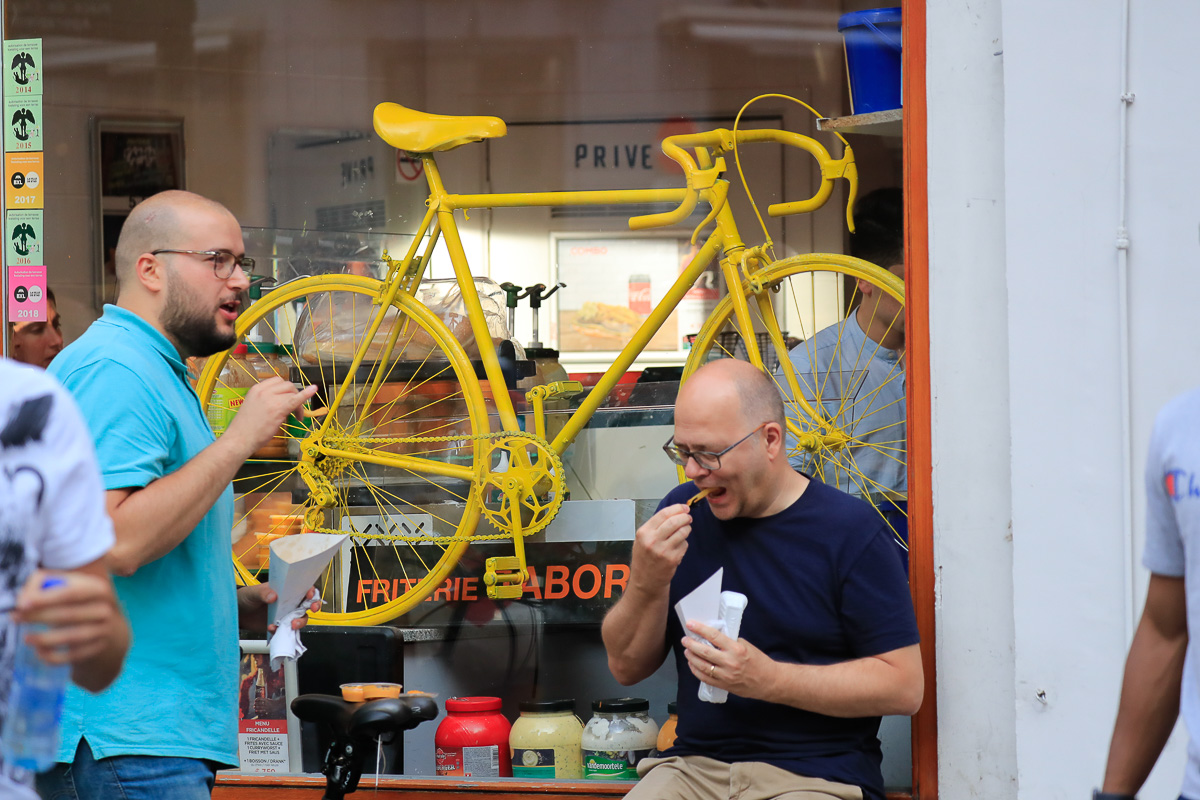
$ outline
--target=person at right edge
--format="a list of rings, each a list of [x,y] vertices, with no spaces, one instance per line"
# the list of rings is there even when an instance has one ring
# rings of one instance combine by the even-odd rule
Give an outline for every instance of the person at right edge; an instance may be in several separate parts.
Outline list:
[[[249,281],[242,231],[235,217],[221,204],[193,193],[167,190],[135,205],[123,225],[115,252],[119,297],[84,334],[54,358],[49,370],[72,392],[94,438],[116,540],[107,558],[119,598],[129,617],[134,637],[123,672],[108,690],[94,697],[68,689],[57,766],[37,777],[42,797],[208,800],[218,767],[238,764],[237,736],[239,628],[270,632],[265,607],[278,596],[267,583],[237,588],[232,561],[233,479],[240,468],[314,392],[275,376],[252,387],[224,434],[216,439],[187,376],[186,358],[223,352],[236,342],[235,325]],[[302,617],[291,622],[295,629],[308,621]]]
[[[1144,783],[1167,742],[1181,709],[1189,737],[1188,756],[1180,796],[1181,800],[1200,800],[1200,625],[1200,493],[1196,490],[1200,468],[1200,437],[1196,426],[1200,415],[1200,389],[1194,389],[1169,402],[1158,414],[1151,437],[1145,471],[1146,508],[1146,539],[1142,563],[1151,573],[1143,612],[1128,654],[1102,788],[1092,793],[1099,800],[1132,800]]]
[[[771,377],[746,362],[726,358],[706,365],[681,386],[675,411],[674,435],[664,448],[691,480],[668,493],[655,515],[636,531],[628,587],[601,626],[611,672],[626,686],[650,677],[673,649],[678,676],[678,739],[660,758],[644,758],[637,767],[641,780],[626,797],[642,800],[717,798],[761,799],[884,798],[878,731],[882,715],[913,715],[922,703],[924,685],[917,627],[899,549],[883,519],[868,504],[792,469],[785,451],[782,400]],[[720,568],[724,569],[722,589],[744,593],[748,599],[737,641],[694,619],[683,629],[672,607]],[[701,681],[729,692],[724,704],[701,702],[697,696]],[[713,491],[690,508],[685,502],[703,488]]]

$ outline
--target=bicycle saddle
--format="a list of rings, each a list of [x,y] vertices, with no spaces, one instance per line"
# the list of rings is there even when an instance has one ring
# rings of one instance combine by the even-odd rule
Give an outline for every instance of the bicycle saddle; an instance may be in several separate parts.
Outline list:
[[[392,146],[400,150],[418,153],[447,151],[463,144],[506,135],[506,125],[500,118],[486,116],[448,116],[431,114],[406,108],[396,103],[384,102],[376,106],[373,115],[374,128],[378,135]]]
[[[326,777],[325,800],[340,800],[355,791],[362,773],[364,758],[374,751],[372,744],[376,738],[414,728],[422,722],[435,719],[439,709],[432,697],[414,696],[381,699],[359,703],[352,703],[332,695],[306,694],[293,699],[291,710],[299,719],[320,724],[331,729],[333,736],[323,760],[322,772]]]
[[[422,722],[434,719],[438,713],[437,703],[430,697],[416,696],[397,698],[387,698],[359,703],[352,703],[331,695],[307,694],[296,697],[292,704],[292,710],[296,717],[302,720],[327,725],[336,737],[348,737],[352,739],[373,739],[386,733],[397,732],[414,728]]]

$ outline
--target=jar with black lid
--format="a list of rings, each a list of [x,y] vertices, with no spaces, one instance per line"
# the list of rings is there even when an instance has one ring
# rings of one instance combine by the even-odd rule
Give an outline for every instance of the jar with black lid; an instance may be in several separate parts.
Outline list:
[[[647,699],[626,697],[598,700],[592,703],[593,715],[584,728],[581,743],[583,759],[583,775],[585,779],[616,780],[637,780],[636,766],[641,759],[647,757],[655,747],[659,727],[649,716],[649,703]]]
[[[511,759],[514,777],[579,780],[582,776],[582,756],[580,747],[583,725],[575,713],[575,701],[571,699],[557,700],[527,700],[519,703],[520,715],[513,725],[510,736]]]

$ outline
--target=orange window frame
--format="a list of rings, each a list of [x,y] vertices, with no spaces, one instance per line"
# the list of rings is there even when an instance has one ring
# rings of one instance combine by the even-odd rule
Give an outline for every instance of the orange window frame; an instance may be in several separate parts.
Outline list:
[[[924,0],[902,0],[903,38],[903,176],[905,207],[906,331],[909,486],[910,580],[922,645],[925,684],[924,701],[912,724],[913,760],[913,798],[936,800],[938,795],[937,754],[938,749],[933,532],[933,508],[931,490],[931,406],[928,313],[928,188],[926,66],[926,6]]]

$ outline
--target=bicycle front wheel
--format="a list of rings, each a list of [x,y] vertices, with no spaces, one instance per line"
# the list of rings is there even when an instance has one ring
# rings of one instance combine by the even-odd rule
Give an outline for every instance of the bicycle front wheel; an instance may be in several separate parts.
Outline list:
[[[233,535],[234,566],[243,583],[258,583],[269,565],[269,542],[300,529],[352,534],[318,584],[329,610],[312,614],[313,622],[336,624],[380,624],[406,612],[440,586],[461,555],[478,523],[481,507],[473,471],[481,443],[477,436],[488,431],[487,407],[477,374],[456,334],[416,299],[403,293],[385,310],[378,303],[382,283],[372,278],[340,275],[304,278],[275,289],[240,316],[236,328],[238,339],[294,344],[294,365],[283,377],[300,386],[316,384],[319,390],[303,420],[292,417],[270,444],[249,459],[234,482],[240,502]],[[207,360],[196,389],[216,430],[229,420],[249,384],[280,374],[279,362],[245,364],[225,351]],[[352,376],[348,368],[378,314],[385,315],[360,367]],[[344,384],[348,386],[338,408],[327,408]]]
[[[789,461],[796,469],[868,501],[888,523],[896,539],[907,546],[907,469],[904,346],[904,290],[902,278],[869,262],[843,255],[813,254],[777,260],[753,275],[763,288],[757,297],[748,282],[744,284],[760,354],[784,398]],[[748,350],[738,328],[730,295],[720,302],[696,338],[684,370],[684,380],[709,361],[720,358],[748,359]]]

